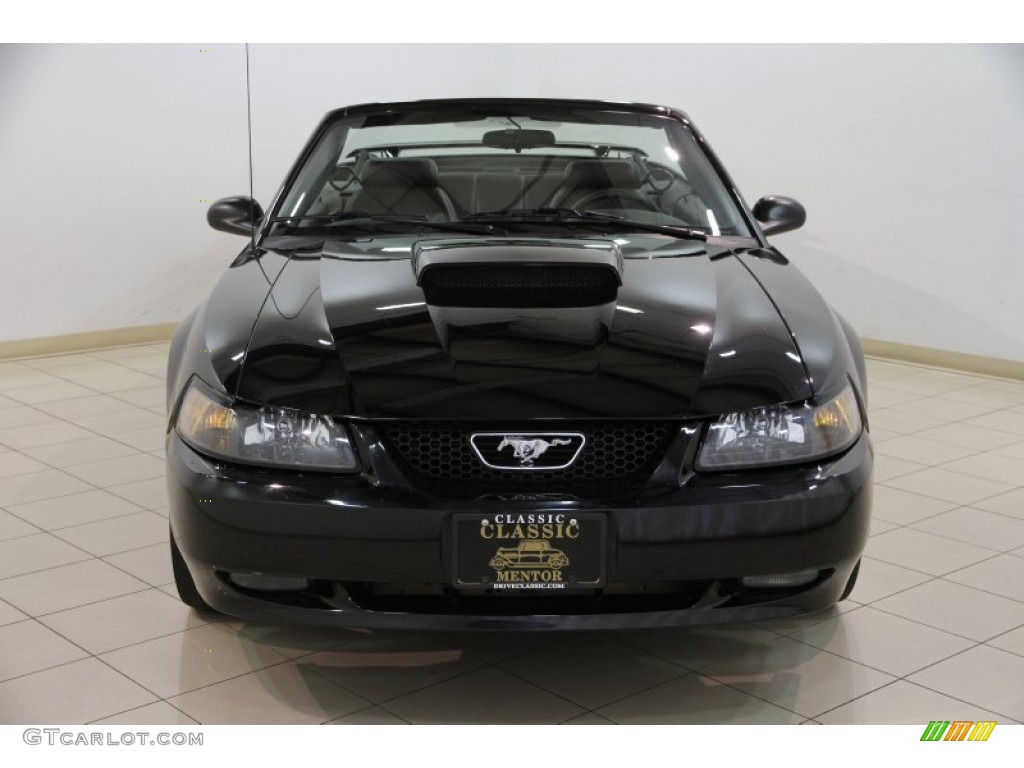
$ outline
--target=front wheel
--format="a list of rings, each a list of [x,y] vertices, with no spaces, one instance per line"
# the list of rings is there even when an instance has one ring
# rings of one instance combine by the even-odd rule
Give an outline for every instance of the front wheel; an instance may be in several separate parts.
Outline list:
[[[214,610],[203,600],[196,587],[195,583],[190,573],[172,534],[169,535],[173,574],[176,588],[182,602],[198,611],[211,612]]]
[[[855,587],[859,573],[859,570],[861,566],[861,560],[858,560],[850,576],[842,594],[839,599],[839,601],[847,599]]]

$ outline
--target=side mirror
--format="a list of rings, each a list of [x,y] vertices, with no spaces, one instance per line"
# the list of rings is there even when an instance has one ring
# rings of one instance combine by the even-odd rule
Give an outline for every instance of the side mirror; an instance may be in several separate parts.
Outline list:
[[[209,225],[216,230],[248,237],[252,234],[253,229],[263,217],[264,213],[260,205],[250,197],[239,196],[223,198],[212,204],[207,213],[207,220]]]
[[[765,236],[778,234],[798,229],[806,222],[806,211],[803,205],[794,199],[780,196],[766,196],[758,200],[751,211],[760,225]]]

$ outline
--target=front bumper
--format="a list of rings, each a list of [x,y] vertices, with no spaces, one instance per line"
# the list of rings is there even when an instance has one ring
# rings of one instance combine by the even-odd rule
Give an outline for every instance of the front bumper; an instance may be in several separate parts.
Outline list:
[[[203,599],[216,610],[257,623],[385,629],[487,630],[610,629],[748,621],[790,616],[826,608],[840,598],[866,542],[870,514],[872,451],[866,434],[843,456],[817,466],[741,473],[690,476],[682,486],[643,489],[630,496],[605,501],[486,498],[471,500],[433,498],[402,483],[372,482],[361,476],[328,476],[216,464],[197,454],[171,431],[167,444],[171,531]],[[569,597],[533,597],[469,594],[452,589],[451,517],[458,512],[600,512],[607,515],[610,542],[605,589]],[[307,578],[313,586],[303,594],[269,593],[239,588],[226,577],[229,572]],[[798,572],[817,569],[819,576],[807,586],[772,591],[740,588],[741,577]]]

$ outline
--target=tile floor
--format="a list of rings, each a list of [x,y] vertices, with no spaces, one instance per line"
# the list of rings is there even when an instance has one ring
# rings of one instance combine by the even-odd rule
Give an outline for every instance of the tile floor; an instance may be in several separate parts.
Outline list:
[[[167,510],[162,461],[164,343],[0,363],[0,723],[134,724],[269,723],[922,723],[934,718],[1024,721],[1024,383],[871,360],[871,413],[877,456],[874,530],[853,598],[834,610],[803,619],[714,628],[568,635],[371,634],[284,630],[198,616],[175,599],[166,542]]]

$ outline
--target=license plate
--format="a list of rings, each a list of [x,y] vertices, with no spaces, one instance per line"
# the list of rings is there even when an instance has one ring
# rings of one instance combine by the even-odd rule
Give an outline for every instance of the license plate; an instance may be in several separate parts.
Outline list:
[[[454,514],[454,534],[455,586],[460,587],[488,587],[497,592],[513,593],[524,590],[565,590],[600,587],[604,582],[606,555],[606,516],[598,513],[500,513],[496,514]]]

